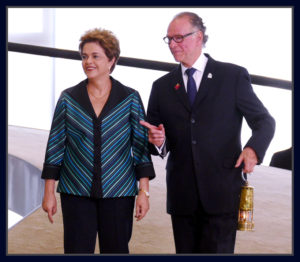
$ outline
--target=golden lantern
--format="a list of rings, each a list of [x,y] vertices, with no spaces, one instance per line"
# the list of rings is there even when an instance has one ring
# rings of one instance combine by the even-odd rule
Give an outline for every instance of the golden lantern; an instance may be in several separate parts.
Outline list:
[[[242,172],[242,177],[246,184],[241,187],[240,202],[238,220],[238,230],[245,231],[253,231],[254,226],[253,217],[253,205],[254,187],[250,186],[249,186],[248,182],[245,178],[243,173]]]

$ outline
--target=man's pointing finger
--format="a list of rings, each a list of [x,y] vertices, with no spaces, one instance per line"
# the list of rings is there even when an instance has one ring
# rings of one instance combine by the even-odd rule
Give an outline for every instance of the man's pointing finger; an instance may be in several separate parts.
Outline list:
[[[152,128],[156,129],[157,127],[152,125],[145,121],[141,120],[139,123],[145,127],[149,129],[154,129]]]

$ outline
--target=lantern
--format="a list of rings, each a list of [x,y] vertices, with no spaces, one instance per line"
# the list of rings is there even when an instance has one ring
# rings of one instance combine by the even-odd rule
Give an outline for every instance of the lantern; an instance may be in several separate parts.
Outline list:
[[[253,204],[254,188],[251,186],[249,186],[248,182],[245,178],[243,173],[242,172],[242,177],[246,184],[241,187],[240,202],[238,220],[238,230],[245,231],[253,231],[254,226],[253,217]]]

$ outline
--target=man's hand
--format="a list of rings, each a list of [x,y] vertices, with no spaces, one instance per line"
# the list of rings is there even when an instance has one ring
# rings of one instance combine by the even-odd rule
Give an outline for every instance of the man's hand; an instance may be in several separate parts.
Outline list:
[[[148,128],[148,136],[149,142],[159,147],[160,147],[163,145],[165,138],[165,130],[163,124],[160,124],[158,127],[150,124],[150,123],[141,120],[140,123],[142,125],[147,128]]]
[[[256,164],[258,163],[258,160],[255,152],[252,148],[248,147],[246,147],[242,152],[239,157],[237,161],[235,166],[236,168],[239,167],[244,161],[244,165],[243,172],[246,173],[252,173]]]

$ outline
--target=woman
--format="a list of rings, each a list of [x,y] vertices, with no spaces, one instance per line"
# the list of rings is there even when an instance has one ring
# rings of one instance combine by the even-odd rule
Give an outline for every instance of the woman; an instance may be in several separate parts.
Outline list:
[[[139,222],[145,215],[149,208],[149,181],[155,177],[153,166],[148,150],[147,130],[138,122],[144,119],[144,109],[138,92],[122,84],[110,76],[120,55],[119,41],[109,30],[95,29],[87,32],[81,37],[79,48],[82,59],[82,66],[87,78],[75,86],[63,91],[57,103],[50,132],[42,175],[45,180],[45,186],[44,197],[42,206],[52,224],[53,216],[57,210],[57,204],[55,196],[55,181],[58,180],[57,192],[60,192],[64,230],[64,253],[94,253],[97,233],[99,238],[100,253],[129,253],[128,244],[131,237],[135,196],[137,195],[135,216]]]

